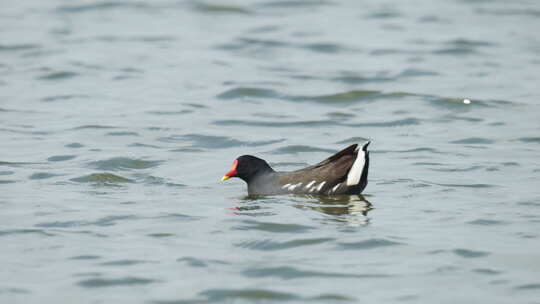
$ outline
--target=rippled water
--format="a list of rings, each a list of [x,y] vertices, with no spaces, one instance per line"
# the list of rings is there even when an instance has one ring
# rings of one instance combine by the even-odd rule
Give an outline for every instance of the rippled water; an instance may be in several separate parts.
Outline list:
[[[0,272],[0,299],[2,303],[269,303],[294,302],[326,303],[393,302],[449,303],[537,303],[540,295],[540,187],[540,104],[540,41],[536,29],[540,27],[540,6],[537,1],[306,1],[33,1],[0,3]],[[265,158],[278,170],[293,170],[319,161],[349,144],[372,139],[370,181],[363,196],[326,198],[296,196],[246,197],[245,185],[237,180],[218,182],[238,155],[250,153]]]

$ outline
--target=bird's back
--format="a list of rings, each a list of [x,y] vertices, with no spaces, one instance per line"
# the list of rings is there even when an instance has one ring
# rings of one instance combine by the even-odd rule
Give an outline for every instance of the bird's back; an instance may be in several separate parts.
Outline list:
[[[367,149],[369,142],[359,149],[357,144],[352,145],[337,153],[317,164],[295,171],[278,173],[278,183],[283,193],[312,194],[325,194],[329,195],[338,194],[358,194],[364,189],[367,184],[367,173],[369,165],[369,157]]]

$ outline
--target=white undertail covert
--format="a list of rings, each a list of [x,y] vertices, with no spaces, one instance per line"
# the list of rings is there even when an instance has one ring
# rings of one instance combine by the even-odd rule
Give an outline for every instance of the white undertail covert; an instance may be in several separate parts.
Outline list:
[[[347,176],[346,186],[353,186],[357,185],[360,181],[362,174],[364,170],[366,158],[366,152],[364,151],[366,147],[370,142],[369,141],[361,148],[363,149],[357,148],[357,157]]]

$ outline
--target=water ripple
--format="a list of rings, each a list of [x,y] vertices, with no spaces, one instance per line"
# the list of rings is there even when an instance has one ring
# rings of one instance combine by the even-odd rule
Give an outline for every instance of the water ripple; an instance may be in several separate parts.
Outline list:
[[[259,88],[245,87],[237,87],[239,88],[234,88],[226,91],[218,95],[217,98],[222,99],[231,99],[251,97],[266,98],[276,98],[281,96],[277,91],[270,89]]]
[[[342,123],[343,119],[339,120],[320,120],[298,121],[264,121],[256,120],[258,121],[246,120],[219,120],[212,122],[214,125],[229,126],[242,126],[265,127],[285,128],[298,127],[312,127],[335,126],[342,125],[340,126],[357,127],[395,127],[412,125],[416,125],[420,124],[420,120],[415,118],[407,118],[390,121],[358,123]]]
[[[206,297],[209,302],[215,302],[217,303],[231,301],[246,301],[250,302],[257,301],[257,302],[264,301],[284,301],[297,300],[301,298],[294,294],[262,289],[209,289],[200,293],[200,295]]]
[[[48,158],[47,157],[47,161],[56,162],[65,161],[73,159],[77,156],[75,155],[54,155],[56,156],[52,156]]]
[[[283,147],[270,151],[274,154],[294,154],[312,152],[319,152],[332,153],[332,154],[337,152],[336,150],[319,148],[311,146],[299,145],[291,145]]]
[[[274,0],[272,1],[268,1],[258,4],[258,6],[265,7],[271,7],[282,8],[286,9],[293,8],[305,9],[306,8],[315,7],[332,4],[332,2],[325,0]]]
[[[46,102],[66,101],[69,100],[83,98],[87,98],[91,97],[87,95],[73,94],[67,94],[65,95],[59,95],[49,96],[41,98],[41,101]]]
[[[134,181],[127,178],[109,173],[96,173],[88,175],[70,179],[72,181],[82,183],[91,183],[107,185],[107,184],[128,183],[133,183]]]
[[[352,144],[361,142],[365,142],[368,141],[368,138],[360,137],[352,137],[345,139],[334,143],[337,144]]]
[[[96,278],[79,281],[78,285],[85,288],[99,288],[119,286],[145,285],[152,283],[157,282],[156,280],[148,279],[147,278],[133,277],[129,276],[129,277],[120,278],[116,279],[108,279]]]
[[[417,77],[432,76],[436,76],[440,75],[440,73],[435,71],[429,70],[417,69],[413,68],[409,68],[404,70],[396,77],[398,78]]]
[[[57,7],[57,11],[61,13],[83,13],[93,11],[102,11],[106,10],[127,8],[144,9],[148,9],[152,7],[147,4],[142,2],[132,1],[102,1],[97,3],[74,5],[65,5]]]
[[[156,304],[190,303],[222,303],[231,301],[235,303],[239,301],[248,303],[297,301],[301,302],[318,301],[328,301],[332,302],[339,301],[353,301],[356,299],[338,294],[323,294],[313,297],[303,297],[293,293],[281,292],[265,289],[253,289],[247,288],[245,289],[208,289],[198,294],[205,299],[182,301],[155,301]]]
[[[300,270],[293,267],[286,266],[282,267],[256,268],[248,269],[242,272],[243,276],[254,278],[270,277],[274,277],[286,280],[289,279],[294,279],[310,277],[327,278],[381,278],[390,277],[389,275],[379,274],[360,274],[346,273],[330,272],[312,271],[308,271]]]
[[[380,122],[358,123],[342,124],[344,125],[354,127],[396,127],[401,126],[416,125],[420,124],[420,120],[416,118],[404,118],[406,119],[401,119],[390,121]]]
[[[69,71],[54,71],[56,72],[51,72],[41,76],[37,77],[37,79],[44,80],[62,80],[72,78],[78,76],[79,74],[75,72]]]
[[[237,230],[256,230],[275,233],[302,233],[312,229],[314,229],[314,227],[302,225],[294,224],[287,224],[267,222],[263,222],[248,220],[241,222],[245,225],[241,226],[237,226],[232,229]]]
[[[455,187],[476,188],[490,188],[495,187],[495,185],[485,184],[453,184],[437,183],[433,182],[423,181],[423,182],[428,184],[441,186],[446,187],[454,188]]]
[[[207,267],[209,263],[210,264],[213,264],[226,265],[230,263],[220,260],[210,259],[206,259],[206,260],[198,258],[192,257],[184,257],[182,258],[178,258],[176,261],[180,263],[185,263],[192,267]]]
[[[289,241],[280,242],[267,239],[251,241],[246,241],[234,245],[242,248],[267,251],[276,250],[280,250],[293,248],[320,244],[335,240],[334,238],[309,238],[305,239],[296,239]]]
[[[347,84],[357,84],[355,85],[362,84],[372,82],[384,82],[395,81],[397,77],[381,76],[364,76],[349,72],[343,72],[342,75],[332,78],[333,81],[340,82]]]
[[[330,112],[325,115],[334,120],[338,120],[340,121],[350,119],[355,117],[356,115],[351,113],[339,112]]]
[[[76,142],[74,143],[66,144],[65,147],[72,148],[80,148],[84,147],[84,145]]]
[[[382,247],[386,247],[404,245],[401,243],[392,241],[384,239],[369,239],[363,241],[355,242],[343,243],[339,243],[339,246],[344,249],[372,249]]]
[[[116,225],[118,221],[133,220],[138,218],[132,215],[116,215],[114,216],[108,216],[98,219],[94,221],[81,220],[77,221],[73,220],[69,221],[59,221],[39,223],[35,225],[35,227],[50,228],[68,228],[90,226],[97,226],[101,227],[112,226]]]
[[[193,113],[193,110],[182,110],[178,111],[150,111],[146,112],[149,114],[160,115],[181,115]]]
[[[504,103],[509,103],[502,101],[490,101],[490,102],[474,99],[476,100],[471,100],[471,104],[466,104],[463,102],[464,98],[457,98],[445,97],[429,95],[423,95],[423,99],[427,101],[430,105],[441,108],[458,111],[462,111],[468,109],[482,107],[492,107],[496,105]]]
[[[540,289],[540,283],[534,283],[530,284],[527,284],[516,286],[515,289],[522,290],[533,290]]]
[[[140,264],[148,263],[148,261],[136,260],[125,259],[123,260],[118,260],[100,263],[99,265],[102,266],[129,266],[133,265]]]
[[[478,219],[476,220],[475,220],[467,222],[467,224],[478,225],[484,226],[501,225],[507,224],[506,222],[497,220],[485,219]]]
[[[498,16],[519,16],[536,18],[540,17],[540,10],[536,9],[524,9],[526,8],[520,9],[522,8],[516,9],[511,9],[507,8],[503,9],[490,9],[480,8],[476,10],[476,12],[482,14],[486,14]]]
[[[489,252],[478,251],[466,249],[462,249],[461,248],[453,250],[453,253],[459,256],[466,258],[475,258],[484,257],[490,254]]]
[[[69,258],[69,259],[74,260],[96,260],[101,258],[101,256],[95,255],[77,255],[79,256],[74,256]]]
[[[250,10],[243,7],[230,5],[226,4],[214,4],[202,2],[192,2],[192,8],[197,11],[202,13],[211,14],[226,14],[245,15],[249,15],[253,13]]]
[[[216,47],[219,49],[234,51],[240,51],[249,49],[255,52],[267,52],[275,48],[282,47],[287,47],[291,45],[281,41],[276,40],[272,40],[253,38],[240,38],[233,42],[220,45]]]
[[[409,153],[426,152],[430,153],[443,154],[443,152],[441,152],[434,148],[428,147],[420,147],[416,148],[403,150],[378,150],[375,152],[380,153]]]
[[[330,80],[349,84],[361,84],[374,82],[377,83],[395,81],[402,79],[417,77],[436,76],[440,74],[434,71],[417,69],[413,68],[409,68],[402,71],[396,75],[388,75],[388,73],[377,73],[373,75],[361,75],[356,72],[346,71],[341,72],[340,75],[333,78]],[[378,51],[373,51],[372,54],[375,55],[381,55],[386,52],[380,50]],[[387,54],[390,51],[386,51]]]
[[[73,130],[77,130],[92,129],[111,129],[118,128],[113,126],[99,125],[84,125],[82,126],[81,126],[73,128]]]
[[[475,40],[461,39],[457,39],[446,42],[442,49],[434,51],[435,54],[444,55],[464,55],[475,54],[479,53],[478,49],[486,47],[494,47],[496,44],[486,41]]]
[[[14,52],[30,50],[34,50],[40,48],[41,48],[41,46],[37,44],[10,44],[12,45],[4,44],[0,44],[0,52]]]
[[[150,160],[134,159],[126,157],[115,157],[110,159],[91,162],[89,165],[99,170],[108,171],[116,171],[134,169],[146,169],[156,167],[163,162],[162,161]]]
[[[155,238],[164,238],[173,237],[176,235],[172,233],[159,232],[161,233],[153,233],[147,234],[147,236]]]
[[[220,99],[231,99],[254,98],[276,98],[299,102],[304,101],[317,102],[331,104],[340,103],[350,103],[367,100],[365,101],[384,98],[396,98],[416,95],[403,92],[384,93],[380,91],[370,90],[354,90],[323,95],[291,95],[283,94],[271,89],[252,87],[238,87],[226,91],[216,96]]]
[[[29,176],[29,179],[34,180],[39,180],[51,178],[57,176],[59,176],[59,174],[57,174],[46,172],[36,172]]]
[[[449,142],[449,143],[458,144],[493,144],[494,142],[494,141],[489,139],[476,137],[469,137],[471,138],[466,138]]]
[[[133,176],[139,181],[143,182],[144,184],[151,185],[163,185],[171,187],[176,187],[180,188],[185,187],[187,186],[184,184],[169,182],[165,179],[163,178],[145,174],[134,174]]]
[[[301,48],[311,51],[320,53],[331,54],[335,54],[346,50],[349,49],[341,45],[334,43],[308,43],[310,44],[305,44],[301,45]]]
[[[164,142],[181,142],[188,141],[192,142],[193,147],[196,147],[208,149],[225,148],[246,146],[250,147],[254,147],[268,145],[275,143],[282,142],[284,139],[261,141],[243,141],[223,136],[214,136],[195,134],[189,134],[187,135],[178,135],[166,137],[159,138],[158,140]]]
[[[54,236],[54,234],[45,231],[41,229],[14,229],[12,230],[0,230],[0,237],[3,236],[16,235],[35,234],[43,236]]]
[[[500,274],[503,272],[487,268],[477,268],[472,270],[473,272],[486,275],[490,275],[491,276]]]
[[[431,168],[429,169],[433,171],[444,172],[468,172],[477,170],[485,168],[482,166],[469,166],[471,167],[461,168]],[[414,165],[434,165],[441,166],[444,164],[424,163],[414,163]]]
[[[155,304],[192,304],[215,303],[223,303],[224,301],[227,303],[236,303],[240,301],[239,303],[263,303],[291,301],[308,302],[334,303],[337,302],[356,302],[356,299],[351,297],[332,293],[326,293],[311,297],[304,297],[291,293],[280,292],[264,289],[209,289],[199,293],[199,298],[184,300],[157,300],[152,302]]]
[[[353,91],[348,91],[325,95],[301,96],[290,96],[289,99],[296,101],[312,101],[328,103],[347,103],[359,101],[364,100],[370,100],[383,97],[390,96],[390,94],[384,94],[379,91],[369,90],[351,90]]]
[[[464,97],[454,98],[438,96],[426,94],[419,94],[404,92],[385,92],[374,90],[353,90],[322,95],[291,95],[279,92],[273,89],[254,87],[240,87],[229,89],[216,96],[217,98],[226,100],[235,99],[278,99],[299,102],[316,102],[330,105],[334,104],[338,105],[351,104],[364,101],[386,100],[410,97],[414,97],[426,101],[431,105],[444,108],[461,111],[479,107],[484,107],[505,106],[515,104],[512,102],[501,100],[490,100],[488,101],[476,99],[467,104],[463,102]],[[408,77],[423,73],[421,72],[410,71],[396,77]],[[479,121],[475,118],[464,118],[468,120]],[[389,79],[374,79],[378,81],[391,80]],[[340,79],[346,82],[347,79]]]
[[[258,121],[244,120],[219,120],[212,122],[214,125],[229,126],[242,126],[265,127],[287,128],[294,127],[318,127],[334,125],[339,125],[339,123],[333,120],[323,120],[301,121],[295,121],[291,122],[283,121],[264,121],[256,120]]]
[[[117,132],[109,132],[104,135],[108,136],[140,136],[137,132],[121,131]]]
[[[10,288],[0,287],[0,294],[30,294],[31,292],[29,290],[21,288]]]
[[[162,149],[162,147],[154,145],[146,144],[136,142],[128,145],[128,147],[131,147],[140,148],[138,147],[145,148]]]
[[[154,217],[152,218],[160,219],[164,219],[182,222],[189,221],[198,220],[202,219],[202,217],[189,215],[178,213],[168,213],[166,214],[165,214]]]
[[[111,43],[112,42],[131,42],[154,43],[164,41],[174,41],[176,37],[170,36],[153,35],[147,36],[127,36],[104,35],[102,36],[95,37],[95,40],[107,42]],[[135,69],[127,68],[129,69],[123,69],[119,71],[124,72],[119,76],[118,76],[113,79],[128,79],[134,77],[142,71]]]
[[[540,137],[521,137],[523,138],[519,138],[518,140],[526,143],[540,143]]]

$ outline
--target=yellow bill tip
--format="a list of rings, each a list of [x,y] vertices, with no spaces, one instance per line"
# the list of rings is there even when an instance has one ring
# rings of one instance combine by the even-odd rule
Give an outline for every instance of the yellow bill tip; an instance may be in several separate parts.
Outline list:
[[[224,181],[229,179],[230,177],[231,176],[226,176],[226,175],[222,177],[221,181]]]

